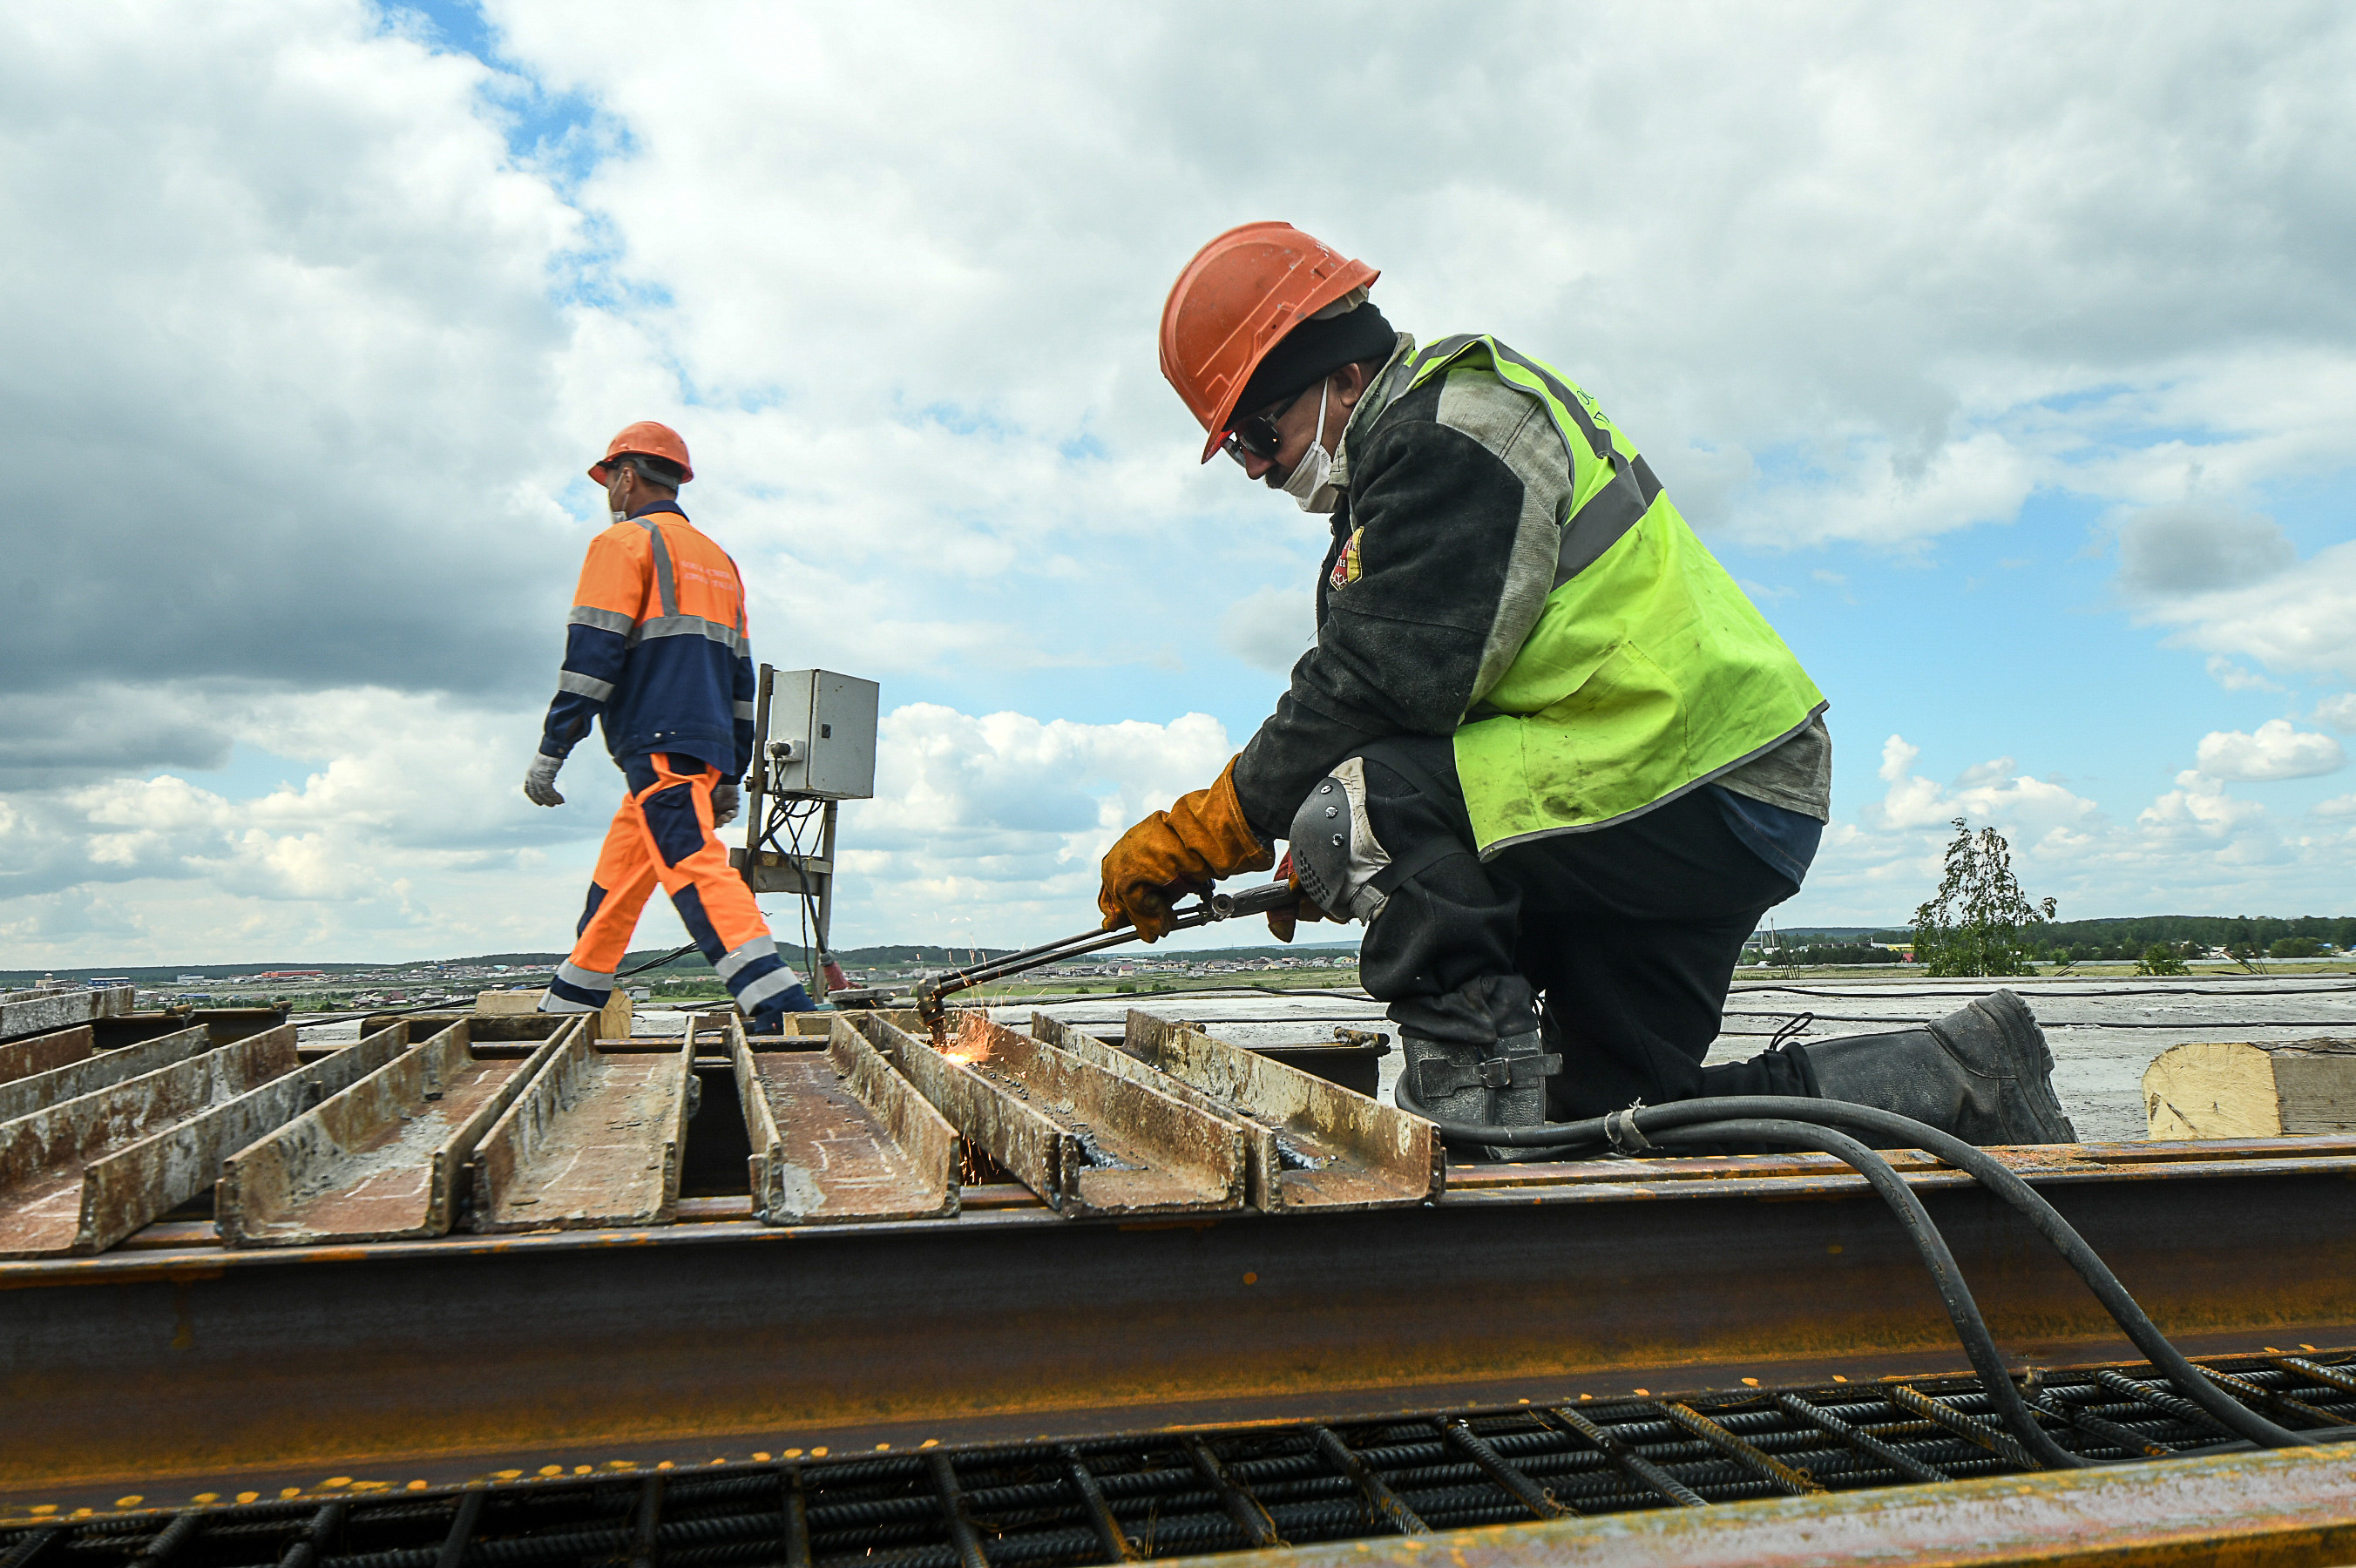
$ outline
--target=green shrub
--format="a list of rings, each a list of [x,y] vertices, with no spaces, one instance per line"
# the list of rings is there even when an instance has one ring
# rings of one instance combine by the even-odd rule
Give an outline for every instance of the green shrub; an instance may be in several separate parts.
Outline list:
[[[2148,976],[2186,976],[2191,972],[2174,948],[2163,944],[2156,944],[2147,947],[2136,963],[2136,974]]]

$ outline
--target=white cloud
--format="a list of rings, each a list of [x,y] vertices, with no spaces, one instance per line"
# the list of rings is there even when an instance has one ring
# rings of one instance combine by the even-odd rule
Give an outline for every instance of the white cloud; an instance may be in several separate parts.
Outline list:
[[[291,956],[347,957],[563,949],[622,781],[593,740],[576,752],[559,781],[568,804],[550,812],[525,803],[519,787],[535,715],[470,708],[445,699],[360,689],[266,699],[198,716],[242,742],[284,757],[331,759],[294,781],[241,799],[167,773],[16,793],[0,809],[0,937],[25,964],[64,963],[100,942],[108,962],[241,959],[265,948]],[[972,717],[937,705],[906,705],[882,720],[876,799],[843,805],[837,942],[1042,939],[1091,922],[1098,857],[1130,822],[1215,779],[1232,750],[1223,725],[1197,713],[1165,723],[1044,721],[1011,711]],[[649,904],[639,944],[678,942],[677,923],[659,896]],[[768,912],[783,934],[798,932],[796,901],[772,897]]]
[[[2277,692],[2284,689],[2281,686],[2241,667],[2220,656],[2211,656],[2205,664],[2208,674],[2224,689],[2230,691],[2254,690]]]
[[[1203,239],[1240,219],[1280,213],[1386,269],[1376,297],[1404,328],[1494,330],[1596,390],[1702,526],[1760,545],[1914,552],[2054,489],[2137,512],[2120,535],[2132,611],[2244,677],[2356,675],[2356,543],[2290,561],[2254,496],[2356,463],[2356,316],[2341,261],[2356,15],[2334,8],[1729,11],[1705,29],[1658,7],[1298,8],[1288,26],[1353,41],[1306,73],[1286,50],[1236,49],[1260,10],[1062,7],[671,7],[657,29],[621,0],[489,5],[511,73],[428,46],[360,0],[220,7],[22,6],[0,15],[0,206],[16,235],[0,300],[0,388],[18,445],[42,453],[0,528],[24,571],[0,587],[0,933],[28,954],[188,943],[446,951],[561,941],[605,805],[594,759],[567,774],[581,804],[536,815],[514,797],[584,529],[584,455],[627,419],[660,416],[687,428],[699,461],[692,508],[746,567],[761,656],[885,677],[890,798],[849,811],[848,851],[918,891],[873,907],[876,935],[952,916],[987,940],[1066,929],[1108,819],[1206,780],[1301,635],[1320,532],[1215,464],[1155,369],[1154,324],[1167,283]],[[1826,841],[1894,879],[1956,810],[1997,814],[2081,875],[2138,889],[2147,845],[2072,791],[2003,760],[1938,784],[1897,741],[1876,816]],[[1386,147],[1379,181],[1333,181],[1327,126],[1363,123],[1369,106],[1421,133]],[[2225,822],[2235,854],[2275,830],[2205,773],[2155,824]],[[305,782],[249,798],[205,781],[251,748],[303,760]],[[1122,709],[1218,717],[1073,728],[1006,711],[1117,718]],[[1205,631],[1235,655],[1163,693]],[[1641,201],[1587,201],[1601,167]],[[579,112],[536,147],[552,93]]]
[[[2356,693],[2340,693],[2319,699],[2311,717],[2313,721],[2341,733],[2356,734]]]
[[[1867,806],[1867,824],[1879,829],[1917,829],[1945,823],[1956,816],[2005,823],[2026,843],[2066,834],[2096,817],[2097,805],[2062,786],[2019,772],[2013,758],[2000,758],[1967,768],[1950,788],[1912,773],[1921,750],[1894,734],[1885,741],[1879,774],[1889,787],[1881,801]]]
[[[2265,781],[2308,777],[2330,773],[2342,766],[2346,758],[2339,742],[2328,735],[2297,731],[2289,720],[2277,719],[2262,723],[2254,733],[2217,731],[2201,740],[2196,755],[2200,773],[2222,780]]]
[[[2173,641],[2220,655],[2248,657],[2277,672],[2356,680],[2356,541],[2329,545],[2289,569],[2246,585],[2203,592],[2188,590],[2146,599],[2137,611],[2138,621],[2178,628]]]
[[[2335,820],[2356,817],[2356,793],[2332,798],[2319,804],[2310,808],[2313,815],[2321,818]]]

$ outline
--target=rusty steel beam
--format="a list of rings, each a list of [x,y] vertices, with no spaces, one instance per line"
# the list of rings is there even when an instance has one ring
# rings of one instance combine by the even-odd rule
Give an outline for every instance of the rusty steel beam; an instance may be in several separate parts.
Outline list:
[[[0,1040],[15,1040],[23,1037],[54,1032],[130,1013],[134,1006],[135,988],[126,987],[94,992],[80,986],[59,987],[0,993]]]
[[[471,1048],[468,1021],[449,1026],[225,1161],[215,1205],[215,1226],[231,1246],[284,1246],[442,1235],[450,1230],[458,1206],[458,1180],[480,1139],[556,1044],[545,1041],[528,1058],[477,1059]]]
[[[155,1071],[214,1048],[216,1043],[203,1027],[189,1029],[112,1051],[98,1051],[89,1025],[60,1035],[39,1037],[25,1045],[48,1045],[54,1041],[78,1040],[82,1047],[79,1055],[67,1055],[54,1048],[46,1054],[61,1057],[46,1071],[36,1071],[0,1084],[0,1124]]]
[[[97,1050],[92,1026],[85,1024],[48,1033],[28,1036],[0,1046],[0,1084],[6,1084],[86,1059]]]
[[[692,1040],[661,1052],[601,1051],[587,1031],[593,1015],[579,1015],[478,1143],[471,1159],[474,1230],[483,1232],[669,1224],[679,1199],[680,1152],[692,1106]]]
[[[1067,1217],[1197,1212],[1240,1209],[1245,1194],[1246,1155],[1240,1132],[1227,1122],[969,1012],[956,1014],[946,1051],[873,1019],[854,1019],[871,1040],[883,1033],[894,1061],[960,1131],[1058,1212]]]
[[[1917,1489],[1859,1491],[1480,1528],[1420,1538],[1383,1537],[1177,1560],[1199,1568],[1405,1568],[1436,1556],[1456,1568],[1749,1568],[1763,1563],[1812,1568],[1871,1568],[1907,1563],[2003,1568],[2185,1568],[2229,1563],[2274,1568],[2325,1568],[2356,1560],[2356,1443],[2328,1446],[2173,1459],[2167,1462],[1987,1477]]]
[[[1135,1058],[1258,1122],[1273,1133],[1280,1168],[1268,1187],[1268,1209],[1368,1209],[1418,1205],[1437,1198],[1446,1183],[1446,1156],[1432,1123],[1186,1026],[1133,1009],[1128,1015],[1124,1045]]]
[[[1136,1082],[1228,1124],[1242,1136],[1245,1155],[1246,1202],[1262,1212],[1275,1211],[1283,1203],[1284,1190],[1278,1181],[1284,1166],[1274,1128],[1085,1032],[1083,1028],[1036,1011],[1031,1019],[1031,1036],[1118,1076]]]
[[[305,1067],[296,1055],[294,1025],[284,1025],[0,1125],[0,1258],[102,1252],[213,1184],[226,1156],[387,1060],[404,1043],[390,1030]]]
[[[458,1482],[504,1469],[861,1449],[1300,1419],[1344,1422],[1419,1413],[1771,1384],[1938,1377],[1965,1365],[1949,1321],[1906,1233],[1855,1177],[1812,1157],[1732,1157],[1510,1168],[1424,1208],[1267,1216],[1235,1211],[1141,1221],[1067,1220],[999,1189],[969,1190],[956,1219],[780,1228],[745,1217],[635,1229],[242,1251],[196,1243],[207,1227],[161,1227],[103,1257],[0,1264],[1,1497],[43,1502],[304,1485],[349,1474]],[[2188,1352],[2306,1355],[2356,1346],[2356,1147],[2308,1138],[2171,1161],[2137,1147],[2011,1156]],[[2001,1201],[1918,1166],[1905,1173],[1946,1238],[1999,1343],[2018,1365],[2141,1361],[2076,1279]]]
[[[728,1017],[725,1035],[751,1148],[747,1169],[755,1218],[779,1225],[955,1216],[959,1206],[956,1130],[842,1016],[833,1015],[831,1038],[826,1051],[754,1051],[737,1016]]]

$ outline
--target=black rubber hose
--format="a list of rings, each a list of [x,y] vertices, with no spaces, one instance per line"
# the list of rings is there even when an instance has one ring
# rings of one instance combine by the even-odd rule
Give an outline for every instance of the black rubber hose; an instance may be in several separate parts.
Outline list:
[[[2184,1396],[2244,1437],[2268,1448],[2309,1445],[2319,1439],[2278,1425],[2245,1406],[2201,1373],[2166,1338],[2096,1253],[2045,1199],[2001,1162],[1958,1137],[1892,1112],[1842,1101],[1784,1096],[1730,1096],[1670,1103],[1619,1114],[1648,1139],[1655,1131],[1731,1117],[1762,1116],[1845,1126],[1883,1137],[1887,1147],[1918,1147],[1972,1176],[2023,1215],[2080,1276],[2125,1334]],[[1456,1142],[1537,1148],[1571,1147],[1608,1143],[1605,1117],[1513,1127],[1442,1122],[1436,1124],[1444,1139]]]
[[[2094,1463],[2062,1447],[2040,1425],[2014,1386],[2009,1368],[1996,1343],[1948,1246],[1917,1196],[1883,1157],[1840,1131],[1793,1119],[1745,1119],[1661,1129],[1657,1141],[1667,1144],[1731,1141],[1762,1142],[1829,1152],[1856,1169],[1886,1202],[1915,1244],[1941,1297],[1965,1350],[1999,1418],[2036,1459],[2053,1468],[2092,1467]]]

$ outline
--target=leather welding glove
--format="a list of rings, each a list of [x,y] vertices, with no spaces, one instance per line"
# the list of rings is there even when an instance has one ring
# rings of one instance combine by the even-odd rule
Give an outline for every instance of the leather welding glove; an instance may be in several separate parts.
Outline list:
[[[1173,902],[1189,891],[1205,891],[1217,880],[1244,870],[1265,869],[1273,864],[1273,852],[1248,825],[1233,783],[1233,758],[1212,786],[1180,797],[1168,811],[1152,814],[1129,829],[1102,859],[1099,901],[1104,929],[1113,929],[1127,919],[1148,943],[1158,940],[1169,928]]]
[[[565,798],[554,788],[554,780],[566,759],[540,753],[536,755],[527,773],[523,786],[524,793],[533,804],[546,807],[552,807],[562,805]]]
[[[1270,931],[1280,943],[1290,944],[1294,939],[1296,923],[1314,923],[1332,919],[1303,894],[1297,904],[1291,907],[1269,911],[1266,917]],[[1289,849],[1276,869],[1277,877],[1286,881],[1298,894],[1301,886],[1291,851]]]
[[[741,803],[739,783],[734,780],[723,780],[713,786],[712,796],[714,827],[723,826],[735,819],[739,813]]]

